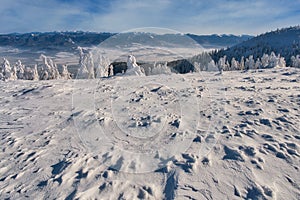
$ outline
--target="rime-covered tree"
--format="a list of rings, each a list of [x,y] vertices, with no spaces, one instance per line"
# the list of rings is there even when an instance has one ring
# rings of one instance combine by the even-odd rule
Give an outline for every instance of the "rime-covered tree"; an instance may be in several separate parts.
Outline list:
[[[25,67],[19,59],[15,65],[17,72],[17,78],[20,79],[25,79],[24,74]]]
[[[200,72],[201,70],[201,66],[200,68],[201,64],[198,62],[194,62],[194,71],[196,72]]]
[[[39,76],[38,72],[37,65],[34,65],[34,68],[32,70],[32,80],[39,80]]]
[[[297,57],[293,56],[291,57],[292,65],[292,67],[300,68],[300,55],[295,56]]]
[[[87,79],[89,76],[89,72],[87,68],[87,64],[86,66],[87,60],[86,53],[84,53],[82,48],[80,47],[78,47],[79,53],[79,67],[78,71],[77,76],[76,78],[81,79]]]
[[[41,76],[39,77],[43,80],[55,79],[59,79],[60,77],[60,75],[57,66],[53,61],[51,58],[47,58],[45,55],[41,54],[40,59],[41,57],[43,64],[42,62],[42,67],[40,71]]]
[[[221,74],[224,70],[228,69],[227,68],[227,66],[226,62],[227,64],[226,60],[226,56],[224,56],[220,58],[218,62],[218,68]]]
[[[284,57],[280,57],[280,56],[279,54],[279,58],[278,67],[279,67],[281,68],[286,67],[286,62]]]
[[[261,64],[262,68],[267,68],[269,65],[269,59],[270,59],[268,54],[263,54],[262,58],[261,59]]]
[[[108,77],[109,73],[109,69],[110,63],[109,59],[105,57],[99,53],[98,52],[98,56],[95,62],[96,70],[96,78],[104,77]]]
[[[151,75],[166,74],[171,74],[171,70],[170,69],[167,65],[167,62],[164,63],[166,64],[154,63],[153,68],[151,68],[151,72],[150,73]]]
[[[24,79],[27,80],[39,80],[39,78],[37,70],[37,65],[35,65],[34,68],[29,67],[25,67],[24,74]]]
[[[79,53],[79,67],[77,75],[77,78],[82,79],[93,79],[95,78],[95,74],[94,63],[92,53],[80,47],[78,47]]]
[[[245,63],[245,69],[247,70],[256,68],[255,67],[255,62],[253,56],[254,55],[250,55],[246,60]]]
[[[274,52],[271,52],[271,54],[269,58],[269,67],[272,68],[277,67],[279,62],[279,58],[276,56]]]
[[[68,70],[68,66],[66,65],[62,65],[62,69],[61,78],[64,79],[71,79],[71,74]]]
[[[262,66],[262,64],[259,58],[258,57],[255,63],[255,69],[260,69]]]
[[[240,68],[238,69],[243,70],[245,69],[245,65],[244,56],[242,56],[241,59],[240,64]]]
[[[114,69],[113,65],[110,65],[109,68],[109,76],[114,76]]]
[[[234,57],[233,57],[231,61],[231,68],[229,69],[234,70],[238,70],[239,69],[239,65],[238,61],[236,61]]]
[[[2,68],[1,66],[2,70],[1,69],[2,73],[2,79],[5,80],[16,80],[17,78],[16,71],[12,70],[12,69],[9,62],[6,58],[3,59]]]
[[[127,59],[127,72],[126,70],[125,75],[130,75],[141,76],[145,76],[145,73],[141,70],[140,66],[138,66],[136,62],[136,58],[132,55],[129,55]]]
[[[217,71],[218,69],[218,68],[215,63],[214,60],[212,60],[208,63],[207,68],[207,70],[210,71]]]
[[[88,75],[88,79],[94,79],[95,77],[95,72],[94,65],[93,56],[91,52],[89,52],[85,55],[87,56],[86,62],[87,62],[86,66],[87,64]]]

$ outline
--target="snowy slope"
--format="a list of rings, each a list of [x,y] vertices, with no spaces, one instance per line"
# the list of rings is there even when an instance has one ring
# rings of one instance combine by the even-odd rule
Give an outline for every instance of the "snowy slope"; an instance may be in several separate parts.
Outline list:
[[[0,129],[0,199],[162,199],[300,199],[300,193],[300,128],[299,124],[300,70],[295,68],[285,68],[243,72],[224,72],[222,77],[214,72],[204,72],[200,74],[166,75],[139,77],[117,77],[105,79],[89,80],[18,81],[0,82],[0,108],[1,112]]]
[[[247,57],[250,55],[254,55],[254,58],[258,57],[262,57],[264,53],[269,54],[273,51],[274,52],[283,56],[286,60],[288,65],[290,64],[290,60],[291,56],[295,56],[300,54],[300,26],[285,28],[263,34],[229,48],[225,50],[221,51],[217,54],[217,57],[221,57],[225,55],[231,60],[232,56],[239,60],[242,56]]]

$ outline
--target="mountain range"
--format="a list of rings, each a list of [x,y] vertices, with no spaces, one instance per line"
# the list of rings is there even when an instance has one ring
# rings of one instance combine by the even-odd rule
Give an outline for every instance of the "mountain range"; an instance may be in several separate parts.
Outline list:
[[[6,57],[14,62],[17,59],[21,59],[28,64],[36,63],[41,53],[54,58],[54,60],[60,64],[59,59],[63,62],[67,59],[70,59],[67,63],[77,64],[77,46],[89,48],[102,44],[108,43],[110,46],[119,48],[124,47],[131,52],[135,53],[130,47],[141,48],[148,45],[180,48],[183,47],[191,47],[195,42],[208,51],[213,50],[211,56],[216,62],[220,58],[226,55],[229,62],[234,56],[236,60],[253,55],[254,59],[273,52],[280,55],[286,59],[287,65],[291,63],[291,57],[300,54],[300,26],[279,29],[262,34],[255,37],[250,35],[218,35],[172,34],[155,34],[144,32],[132,32],[119,34],[115,33],[101,33],[77,31],[75,32],[48,32],[44,33],[36,32],[20,34],[20,33],[0,34],[0,57]]]
[[[78,46],[93,46],[98,45],[110,37],[116,35],[116,33],[106,33],[84,32],[78,31],[76,32],[50,32],[42,33],[36,32],[20,34],[19,33],[3,34],[0,35],[0,46],[7,46],[19,48],[32,48],[36,50],[61,50],[62,48],[66,50],[70,50]],[[205,48],[223,48],[232,46],[249,39],[254,36],[246,35],[237,36],[235,35],[203,35],[187,34],[185,35],[191,38]],[[164,40],[172,38],[172,34],[166,34],[164,35],[156,35],[156,37],[164,37]],[[143,36],[147,37],[150,35],[147,33],[142,33]]]

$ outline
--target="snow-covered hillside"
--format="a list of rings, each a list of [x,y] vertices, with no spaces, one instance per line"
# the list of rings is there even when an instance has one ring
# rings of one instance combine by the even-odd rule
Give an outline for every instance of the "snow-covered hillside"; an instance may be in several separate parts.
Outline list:
[[[271,54],[272,51],[276,54],[279,54],[286,59],[288,65],[291,65],[291,57],[300,54],[300,26],[293,27],[280,29],[263,34],[246,41],[242,42],[241,43],[227,49],[220,51],[215,55],[217,59],[225,55],[226,55],[229,61],[234,57],[239,60],[243,57],[248,57],[251,55],[253,55],[255,59],[264,55],[262,54]]]
[[[0,138],[0,199],[182,199],[287,199],[296,200],[300,198],[300,127],[299,123],[300,115],[300,70],[296,68],[282,68],[250,71],[246,72],[235,71],[222,73],[210,72],[134,77],[118,77],[87,80],[11,81],[0,81]]]

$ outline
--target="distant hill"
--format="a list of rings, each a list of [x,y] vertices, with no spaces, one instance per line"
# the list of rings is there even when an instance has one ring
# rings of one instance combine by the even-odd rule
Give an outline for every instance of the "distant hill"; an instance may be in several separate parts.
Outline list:
[[[288,64],[290,64],[290,60],[291,56],[296,56],[294,55],[300,54],[300,26],[296,26],[294,27],[284,28],[262,34],[258,36],[233,46],[224,50],[222,50],[214,54],[213,57],[215,61],[226,54],[228,60],[231,60],[232,57],[234,57],[239,60],[240,60],[242,56],[247,57],[252,54],[255,57],[253,58],[262,57],[264,53],[269,54],[273,51],[274,53],[279,54],[285,58]]]
[[[248,40],[252,38],[254,37],[250,35],[242,35],[238,36],[234,35],[225,35],[227,34],[219,35],[215,34],[211,35],[200,35],[188,34],[186,35],[190,37],[205,48],[211,48],[218,49],[230,47],[232,46]]]
[[[0,35],[0,46],[9,46],[17,48],[30,48],[34,50],[59,50],[63,49],[66,51],[70,50],[78,46],[83,46],[87,47],[100,44],[101,42],[116,34],[114,33],[105,33],[83,32],[54,32],[38,33],[40,32],[20,34],[16,33],[8,34],[4,34]],[[246,35],[241,36],[229,35],[201,35],[187,34],[186,36],[190,37],[198,43],[205,48],[210,48],[217,49],[229,47],[252,38],[252,36]],[[164,41],[168,40],[165,38],[169,38],[170,42],[179,42],[175,40],[178,38],[171,35],[173,34],[159,35],[158,37],[164,37]],[[142,35],[149,37],[149,34],[145,33]],[[172,41],[171,40],[175,38],[176,39]]]
[[[17,48],[30,48],[33,50],[44,50],[42,51],[53,50],[55,51],[60,50],[69,51],[73,49],[78,46],[87,46],[96,45],[100,43],[115,34],[110,33],[104,33],[82,32],[52,32],[40,33],[30,33],[20,34],[16,33],[0,35],[0,46],[9,46]]]

